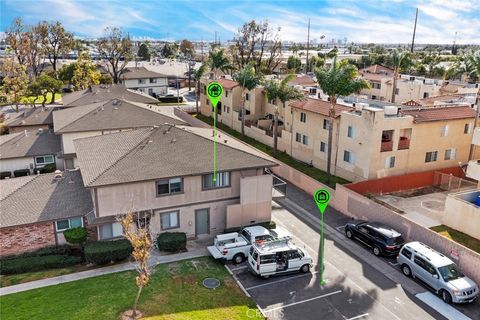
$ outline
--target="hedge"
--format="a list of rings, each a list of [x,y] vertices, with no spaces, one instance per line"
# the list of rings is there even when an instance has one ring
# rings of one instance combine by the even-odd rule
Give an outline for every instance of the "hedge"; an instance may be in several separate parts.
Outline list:
[[[87,238],[87,229],[83,227],[78,227],[76,228],[69,229],[64,231],[63,234],[67,242],[71,244],[84,244]]]
[[[81,257],[62,255],[46,255],[44,256],[26,257],[22,257],[5,260],[0,262],[0,273],[4,275],[38,271],[46,269],[59,268],[73,265],[81,263],[82,259]]]
[[[120,239],[122,240],[109,241],[105,241],[91,242],[86,244],[84,250],[85,258],[88,263],[100,264],[106,264],[112,261],[118,261],[126,259],[131,255],[132,251],[132,247],[130,243],[127,239]]]
[[[181,96],[178,97],[178,100],[176,96],[170,97],[172,96],[164,97],[166,96],[161,96],[157,98],[160,102],[167,103],[172,103],[183,102],[183,97]]]
[[[41,168],[37,168],[36,167],[35,172],[39,171],[41,173],[39,174],[50,173],[55,172],[56,168],[56,164],[54,163],[50,163],[52,164],[48,164]]]
[[[265,227],[267,229],[274,229],[276,228],[276,224],[274,221],[270,221],[268,222],[264,222],[251,225],[242,227],[238,227],[228,228],[224,230],[224,233],[239,232],[244,228],[246,227],[259,226]]]
[[[15,170],[13,173],[15,177],[18,177],[30,175],[30,170],[28,169],[22,169],[18,170]]]
[[[56,246],[46,247],[33,251],[27,252],[17,255],[6,256],[1,258],[0,262],[6,260],[21,258],[32,257],[37,257],[51,255],[71,255],[72,251],[70,246],[68,245],[62,245],[60,246]]]
[[[176,252],[181,251],[186,251],[186,243],[187,239],[186,237],[186,233],[182,232],[166,232],[160,234],[157,238],[157,243],[159,250],[164,251]]]
[[[10,178],[12,173],[9,171],[2,171],[4,172],[0,172],[0,179]]]

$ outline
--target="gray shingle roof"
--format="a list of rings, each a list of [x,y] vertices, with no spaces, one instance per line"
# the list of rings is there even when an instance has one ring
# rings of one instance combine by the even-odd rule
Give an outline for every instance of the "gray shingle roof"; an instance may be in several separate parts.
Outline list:
[[[71,108],[54,112],[53,116],[54,122],[54,129],[56,133],[77,132],[85,131],[108,130],[149,127],[156,125],[161,125],[166,123],[177,124],[184,124],[183,121],[167,116],[130,102],[125,100],[114,99],[107,101],[88,105],[81,107]]]
[[[171,126],[166,125],[156,128],[142,129],[88,138],[76,139],[74,143],[83,177],[86,186],[96,186],[157,179],[167,177],[194,175],[209,173],[213,171],[213,141],[189,131],[173,126],[168,133],[167,129]],[[224,171],[276,166],[276,163],[263,158],[232,147],[219,142],[217,146],[217,171]]]
[[[0,180],[0,188],[8,188],[11,192],[0,200],[0,205],[2,209],[0,212],[0,228],[6,227],[60,219],[78,216],[82,216],[93,210],[93,206],[90,193],[83,185],[80,171],[73,171],[69,172],[65,172],[63,178],[56,180],[54,173],[37,175],[31,177],[22,185],[16,182],[19,178]],[[17,189],[9,187],[10,184],[17,184]]]
[[[32,109],[27,109],[23,111],[20,115],[11,121],[6,125],[9,127],[27,126],[38,125],[53,125],[53,120],[52,113],[55,108],[30,108]]]
[[[55,154],[61,151],[61,138],[48,130],[41,131],[31,130],[26,133],[24,131],[16,133],[0,136],[0,159],[18,158],[41,155]]]
[[[137,91],[127,89],[123,84],[116,84],[114,85],[99,85],[93,86],[89,89],[81,90],[73,92],[62,97],[63,105],[67,107],[80,106],[110,100],[115,98],[128,100],[143,103],[149,103],[151,104],[158,103],[158,100],[144,93]]]
[[[156,78],[167,78],[167,76],[147,69],[144,67],[128,67],[130,68],[125,68],[123,73],[121,74],[120,78],[123,79],[135,79]]]

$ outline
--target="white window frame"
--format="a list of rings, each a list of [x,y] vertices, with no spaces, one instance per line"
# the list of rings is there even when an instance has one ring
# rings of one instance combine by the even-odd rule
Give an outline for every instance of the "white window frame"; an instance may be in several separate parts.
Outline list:
[[[43,166],[48,164],[52,164],[55,163],[55,157],[52,155],[45,155],[41,156],[36,156],[35,158],[35,162],[36,166],[40,165]],[[52,159],[52,161],[50,162],[46,162],[45,158],[47,157],[51,157]],[[38,160],[39,158],[43,158],[44,163],[39,163]]]
[[[72,228],[71,225],[72,225],[71,220],[74,219],[80,219],[81,221],[81,227],[84,227],[84,222],[82,217],[74,217],[70,218],[62,219],[55,221],[55,228],[56,232],[62,232],[64,231]],[[68,221],[69,227],[67,228],[59,229],[58,226],[58,222],[61,221]]]
[[[455,160],[456,158],[456,148],[450,148],[445,150],[444,159],[445,160]],[[448,153],[448,158],[447,156]]]
[[[123,236],[123,229],[120,223],[118,222],[111,222],[113,223],[103,224],[98,228],[98,236],[99,240],[108,240],[118,238]],[[110,227],[110,229],[112,236],[110,237],[102,237],[102,235],[101,228],[105,228],[106,227]]]
[[[302,141],[302,137],[301,133],[297,132],[295,137],[295,141],[298,143],[301,143]]]
[[[138,84],[146,84],[146,79],[138,79]]]
[[[386,159],[385,164],[385,168],[387,169],[394,168],[395,166],[396,159],[395,156],[388,156]]]
[[[464,134],[468,134],[472,133],[473,129],[473,123],[466,123],[464,127]]]
[[[162,212],[159,212],[160,218],[160,226],[162,231],[164,230],[168,230],[180,228],[180,211],[178,210],[174,211]],[[175,226],[171,226],[165,227],[162,222],[162,216],[167,215],[169,215],[169,222],[171,222],[171,220],[170,218],[172,214],[175,214],[176,216],[176,220],[177,224]]]
[[[226,171],[222,172],[217,172],[216,174],[216,178],[215,185],[211,187],[206,186],[205,183],[208,179],[213,182],[213,173],[204,175],[202,177],[202,190],[209,190],[223,188],[227,188],[231,186],[231,176],[230,171]]]
[[[448,125],[444,125],[443,127],[442,125],[441,132],[441,137],[447,137],[448,135],[449,127]]]
[[[306,116],[307,116],[305,112],[300,112],[300,122],[306,123]]]
[[[347,131],[347,137],[353,139],[355,138],[355,128],[352,126],[348,126]]]
[[[326,153],[328,150],[328,144],[322,141],[320,143],[320,152],[322,152]],[[324,148],[323,149],[322,151],[322,144]]]
[[[323,129],[325,130],[329,130],[330,124],[331,126],[331,121],[327,119],[324,119],[323,122]]]
[[[307,135],[303,135],[302,140],[302,144],[307,145],[308,145],[308,137]]]
[[[425,161],[425,163],[436,162],[438,159],[438,151],[429,151],[431,152],[426,152]]]
[[[344,162],[354,165],[355,163],[355,154],[353,152],[346,150],[344,150],[344,154],[343,158]]]
[[[184,182],[182,177],[171,177],[173,178],[160,179],[155,182],[156,192],[157,197],[172,195],[179,194],[183,193],[184,187]],[[161,193],[161,195],[158,191],[158,184],[163,181],[163,182],[167,181],[168,182],[168,186],[169,192],[167,193]],[[180,191],[174,192],[171,191],[171,184],[176,183],[178,183],[178,179],[180,179],[181,189]]]

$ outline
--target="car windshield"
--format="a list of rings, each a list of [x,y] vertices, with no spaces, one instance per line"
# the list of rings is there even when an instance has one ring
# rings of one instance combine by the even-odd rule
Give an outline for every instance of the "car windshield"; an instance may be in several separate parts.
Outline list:
[[[405,243],[405,241],[402,236],[397,236],[399,237],[389,238],[387,239],[388,245],[399,245]]]
[[[438,269],[441,275],[445,282],[446,282],[460,278],[465,277],[455,264],[451,264],[446,266],[440,267]]]

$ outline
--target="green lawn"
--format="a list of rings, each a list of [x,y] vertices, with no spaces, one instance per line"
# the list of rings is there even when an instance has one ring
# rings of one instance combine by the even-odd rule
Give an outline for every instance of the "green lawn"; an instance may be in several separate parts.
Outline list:
[[[217,128],[238,139],[243,141],[275,158],[288,165],[300,171],[322,183],[326,184],[333,188],[335,188],[336,183],[345,184],[351,182],[339,177],[333,175],[329,183],[327,183],[327,173],[319,169],[294,159],[294,158],[283,152],[278,152],[274,157],[272,148],[250,137],[244,136],[240,133],[221,123],[217,123]],[[213,119],[197,113],[196,118],[210,125],[213,125]]]
[[[256,311],[256,307],[252,300],[246,297],[222,264],[208,257],[160,265],[154,270],[151,283],[145,288],[140,299],[139,308],[146,316],[142,319],[159,320],[180,320],[193,319],[197,320],[226,319],[232,320],[263,319]],[[122,312],[130,308],[136,293],[135,279],[135,272],[129,271],[52,286],[4,296],[1,299],[0,318],[4,320],[39,319],[62,319],[117,320]],[[214,277],[221,280],[221,286],[215,290],[205,289],[202,285],[202,280],[207,277]]]
[[[444,225],[438,225],[440,226],[431,227],[430,229],[452,240],[465,246],[478,253],[480,253],[480,240],[472,237],[466,234],[456,230]]]
[[[26,96],[21,98],[21,103],[33,103],[33,101],[35,98],[35,96]],[[49,93],[47,95],[46,103],[50,103],[52,99],[52,95],[53,94]],[[36,104],[38,104],[42,103],[44,99],[43,96],[38,96],[38,98],[36,102]],[[60,93],[56,93],[55,96],[55,101],[59,102],[58,101],[62,99],[60,98],[62,97]]]

